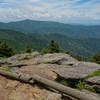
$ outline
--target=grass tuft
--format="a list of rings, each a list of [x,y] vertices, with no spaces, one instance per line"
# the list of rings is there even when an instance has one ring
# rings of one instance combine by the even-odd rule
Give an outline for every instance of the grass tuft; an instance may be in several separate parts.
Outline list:
[[[79,90],[81,90],[85,89],[86,82],[82,81],[84,82],[80,81],[76,84],[76,88]]]
[[[100,70],[98,70],[96,71],[91,74],[89,74],[87,78],[96,76],[100,76]]]

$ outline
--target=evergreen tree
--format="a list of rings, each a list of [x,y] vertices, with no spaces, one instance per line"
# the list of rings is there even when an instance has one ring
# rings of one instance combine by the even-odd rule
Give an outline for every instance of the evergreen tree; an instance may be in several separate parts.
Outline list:
[[[58,44],[58,43],[53,40],[51,40],[47,48],[43,48],[41,51],[41,54],[52,53],[57,53],[61,52],[60,48]]]
[[[53,40],[51,40],[49,45],[48,48],[48,52],[51,53],[59,53],[61,51],[59,47],[58,43]]]
[[[11,47],[6,43],[8,42],[0,42],[0,57],[9,57],[15,54],[15,53]]]

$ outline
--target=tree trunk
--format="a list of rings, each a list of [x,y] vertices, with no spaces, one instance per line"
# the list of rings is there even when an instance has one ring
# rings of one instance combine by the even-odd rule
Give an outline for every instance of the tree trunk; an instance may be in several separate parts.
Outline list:
[[[22,74],[18,74],[14,73],[1,70],[0,71],[0,75],[2,75],[8,78],[9,78],[20,81],[26,83],[33,84],[34,82],[31,76],[27,76],[23,74],[22,76]]]

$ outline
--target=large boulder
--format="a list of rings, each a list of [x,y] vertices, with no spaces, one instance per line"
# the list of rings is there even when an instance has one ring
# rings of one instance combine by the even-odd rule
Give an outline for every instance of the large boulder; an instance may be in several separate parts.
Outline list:
[[[94,63],[84,62],[80,62],[76,63],[76,64],[72,66],[68,66],[60,68],[60,67],[54,70],[55,73],[59,76],[66,79],[84,79],[90,74],[100,69],[100,65]]]
[[[57,64],[61,65],[59,64],[66,64],[64,65],[71,64],[71,65],[76,62],[78,61],[70,56],[70,55],[62,53],[55,53],[53,54],[46,54],[42,56],[40,56],[35,59],[35,63],[37,64],[46,63]]]

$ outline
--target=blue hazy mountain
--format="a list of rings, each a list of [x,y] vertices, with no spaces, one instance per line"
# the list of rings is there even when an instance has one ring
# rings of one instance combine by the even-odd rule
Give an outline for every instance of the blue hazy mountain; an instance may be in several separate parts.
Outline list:
[[[41,21],[27,20],[23,20],[21,21],[12,22],[6,23],[0,23],[0,29],[8,29],[15,30],[21,32],[23,32],[29,34],[29,33],[33,34],[37,33],[42,34],[51,34],[55,33],[59,34],[66,35],[73,38],[87,38],[87,37],[91,38],[89,37],[94,38],[94,37],[96,38],[100,37],[100,25],[89,26],[81,25],[73,25],[56,22],[46,21]]]

